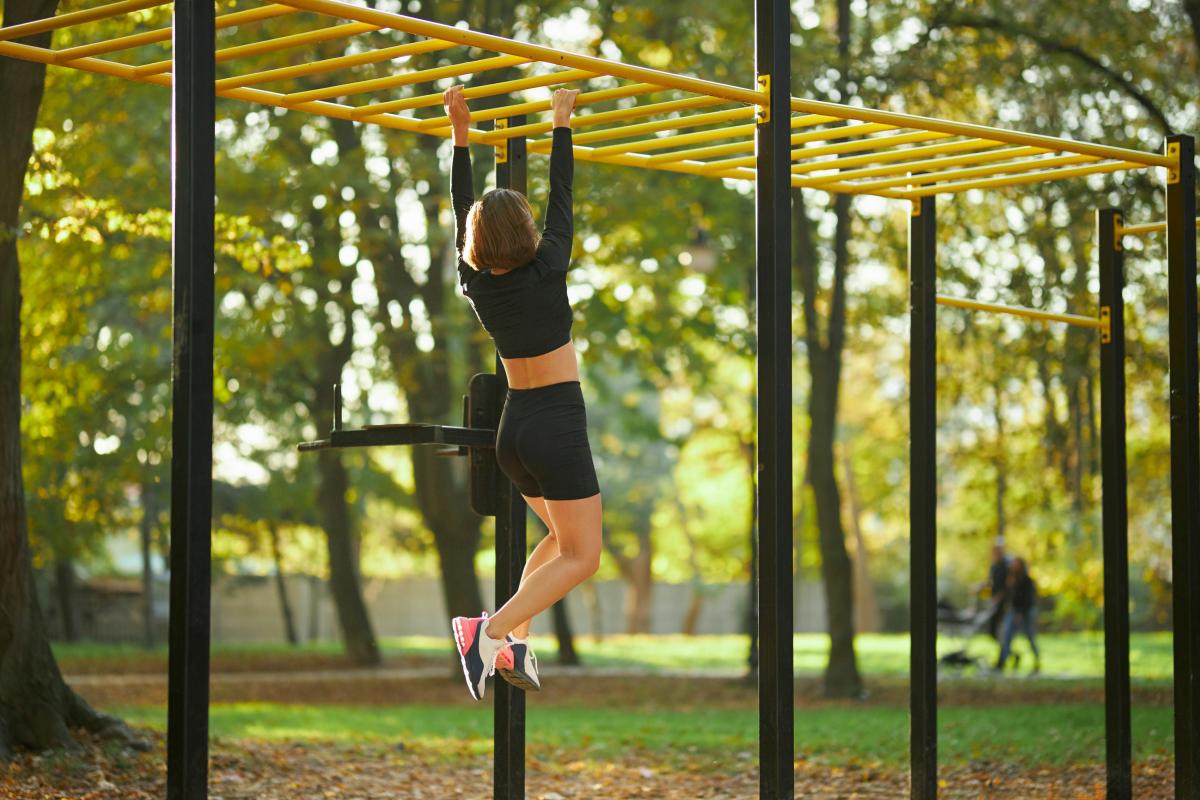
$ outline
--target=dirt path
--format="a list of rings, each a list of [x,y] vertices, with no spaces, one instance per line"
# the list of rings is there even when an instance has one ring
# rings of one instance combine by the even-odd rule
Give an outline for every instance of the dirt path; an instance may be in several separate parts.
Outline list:
[[[410,703],[464,705],[472,704],[463,686],[458,661],[440,667],[427,665],[402,668],[216,672],[211,677],[212,702],[261,702],[377,705],[383,697],[390,706]],[[736,673],[591,669],[581,670],[547,665],[542,669],[545,691],[538,696],[539,705],[577,707],[665,708],[686,709],[696,706],[702,697],[704,706],[722,708],[756,708],[756,687]],[[1008,679],[989,682],[945,681],[938,691],[941,706],[1037,705],[1055,703],[1103,703],[1102,687],[1066,683],[1049,685]],[[67,675],[67,681],[91,702],[100,706],[156,704],[166,703],[166,674]],[[804,677],[795,682],[796,707],[863,706],[905,707],[908,702],[907,683],[895,680],[871,680],[871,695],[861,700],[834,700],[821,696],[819,680]],[[1140,705],[1170,705],[1171,687],[1134,689],[1134,702]]]

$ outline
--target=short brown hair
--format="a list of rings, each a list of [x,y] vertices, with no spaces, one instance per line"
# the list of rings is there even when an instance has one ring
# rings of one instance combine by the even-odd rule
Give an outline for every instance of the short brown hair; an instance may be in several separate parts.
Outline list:
[[[505,189],[497,189],[487,192],[473,204],[467,216],[463,257],[467,264],[478,271],[494,269],[513,269],[526,265],[534,258],[540,239],[527,198],[521,192]]]

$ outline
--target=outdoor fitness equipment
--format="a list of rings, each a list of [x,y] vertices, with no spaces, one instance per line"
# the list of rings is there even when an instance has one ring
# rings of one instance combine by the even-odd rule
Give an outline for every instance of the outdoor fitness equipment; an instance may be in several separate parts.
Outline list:
[[[923,800],[937,796],[934,362],[936,196],[1146,168],[1166,169],[1171,368],[1172,535],[1175,575],[1200,575],[1200,400],[1197,389],[1197,353],[1194,142],[1190,136],[1171,135],[1162,154],[790,96],[790,12],[787,0],[755,0],[755,88],[744,88],[518,41],[335,0],[286,0],[219,14],[210,0],[176,0],[172,27],[149,27],[147,11],[171,0],[119,0],[106,5],[0,28],[0,55],[172,87],[174,325],[168,798],[193,800],[206,797],[213,380],[214,121],[216,96],[448,138],[449,119],[421,111],[441,105],[441,94],[406,89],[450,77],[516,69],[523,77],[474,84],[464,92],[467,99],[511,95],[536,87],[600,82],[578,96],[578,107],[610,106],[574,119],[577,160],[755,182],[758,409],[757,486],[760,571],[758,580],[760,796],[773,799],[793,797],[791,342],[790,191],[797,187],[911,200],[912,429],[911,548],[911,796]],[[1174,586],[1176,796],[1200,800],[1200,588],[1180,579]],[[551,109],[539,99],[472,111],[472,123],[495,121],[494,129],[471,128],[471,142],[494,146],[501,165],[528,151],[547,154],[551,122],[520,119]],[[523,798],[523,697],[507,695],[513,716],[497,715],[496,798]],[[1111,669],[1127,652],[1128,609],[1117,583],[1123,583],[1123,539],[1106,532],[1106,662]],[[497,587],[516,587],[524,551],[524,510],[512,495],[498,519]],[[58,50],[17,41],[32,35],[130,14],[130,34]],[[412,59],[453,49],[462,53],[452,64],[314,85],[309,79],[401,58]],[[254,70],[245,61],[342,38],[355,40],[351,54]],[[1128,737],[1128,717],[1116,714],[1108,692],[1109,798],[1129,798],[1127,749],[1114,761],[1112,743]],[[268,36],[269,21],[284,16],[314,24],[302,33]],[[1123,531],[1124,486],[1119,478],[1108,516]],[[957,300],[963,305],[1030,316],[1039,312]],[[146,53],[170,41],[168,57],[145,61]],[[239,42],[217,49],[217,31],[227,31]],[[1109,327],[1119,299],[1119,282],[1108,302]],[[464,47],[493,54],[469,61]],[[125,61],[102,57],[125,51],[134,54]],[[1085,324],[1101,330],[1103,316]]]

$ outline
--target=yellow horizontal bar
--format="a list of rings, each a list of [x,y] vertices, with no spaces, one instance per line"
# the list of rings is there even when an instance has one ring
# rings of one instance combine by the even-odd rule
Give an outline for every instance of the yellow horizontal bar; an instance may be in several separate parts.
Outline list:
[[[791,172],[795,175],[828,169],[843,169],[870,164],[885,163],[968,152],[995,147],[1004,143],[975,139],[939,143],[925,146],[873,152],[852,156],[800,163],[793,166]],[[931,138],[943,138],[949,135],[935,132],[917,132],[923,135],[913,138],[916,134],[903,134],[899,136],[874,137],[885,141],[898,140],[896,144],[925,141]],[[793,152],[793,157],[811,155],[804,150]],[[812,151],[823,150],[826,148],[808,148]]]
[[[489,51],[523,57],[530,60],[558,66],[577,68],[634,81],[646,82],[669,88],[717,97],[752,105],[765,105],[768,97],[759,91],[580,54],[526,42],[521,42],[426,20],[354,5],[336,0],[287,0],[286,4],[321,14],[366,22],[420,36],[451,41]]]
[[[1127,226],[1118,226],[1116,232],[1116,236],[1135,235],[1140,235],[1159,232],[1165,232],[1167,223],[1164,220],[1159,222],[1138,224]],[[1196,227],[1200,227],[1200,217],[1195,220]]]
[[[266,39],[242,45],[221,49],[216,52],[216,62],[221,63],[240,58],[253,56],[285,49],[302,46],[379,30],[377,26],[361,23],[348,23],[285,36]],[[173,60],[165,60],[136,67],[137,73],[141,77],[172,71]]]
[[[987,189],[1066,179],[1092,174],[1101,174],[1140,168],[1146,165],[1135,162],[1121,161],[1055,169],[1022,174],[1016,176],[963,181],[909,190],[904,193],[907,198],[912,198],[943,193],[955,193],[975,189]]]
[[[81,57],[95,56],[161,42],[170,42],[173,28],[168,27],[112,39],[63,49],[56,51],[56,63],[62,65]],[[216,16],[215,26],[218,30],[286,15],[297,13],[296,9],[283,5],[274,4],[257,8]]]
[[[701,175],[706,165],[700,162],[684,161],[653,164],[653,157],[640,154],[615,154],[607,156],[597,155],[597,149],[580,146],[575,148],[577,158],[603,163],[630,166]],[[138,82],[170,87],[173,76],[164,74],[138,75],[135,67],[94,58],[82,58],[73,62],[72,66],[82,70],[115,76]],[[247,101],[269,106],[288,108],[287,95],[249,87],[234,87],[218,90],[217,94],[222,97]],[[0,56],[8,56],[46,63],[53,63],[54,52],[43,48],[0,42]],[[326,101],[313,101],[291,107],[292,109],[342,119],[350,119],[356,108]],[[418,132],[416,119],[392,114],[381,114],[371,118],[371,122],[389,128],[410,132]],[[707,173],[714,177],[753,181],[756,171],[748,169],[733,169],[720,173]],[[484,132],[473,129],[469,131],[470,142],[482,143]],[[901,197],[901,194],[884,190],[877,193],[889,197]],[[432,132],[442,137],[448,135],[440,129]],[[841,190],[843,186],[837,185],[832,190]],[[853,187],[845,187],[846,191],[853,191]]]
[[[360,106],[354,110],[354,119],[364,119],[377,114],[383,114],[417,108],[425,108],[442,105],[442,92],[439,91],[429,95],[420,95],[383,103],[373,103],[368,106]],[[483,84],[478,86],[470,86],[461,93],[466,100],[473,100],[477,97],[493,97],[497,95],[505,95],[512,91],[512,85],[516,84],[527,85],[529,78],[518,78],[514,80],[500,80],[500,82]],[[447,123],[443,126],[430,126],[450,128],[450,117],[442,116]],[[640,94],[645,94],[651,89],[644,89]],[[553,82],[541,85],[554,85]],[[472,120],[476,119],[473,113]]]
[[[650,104],[638,105],[626,108],[580,115],[572,119],[572,126],[577,129],[610,122],[697,108],[726,103],[724,99],[701,96]],[[487,140],[492,141],[521,136],[533,136],[550,131],[553,127],[553,122],[538,122],[509,128],[489,135]],[[577,100],[577,105],[586,98],[588,103],[617,98],[607,96],[602,98],[598,95],[621,90],[601,90],[603,91],[580,94]],[[516,111],[522,106],[512,106],[504,108],[489,110],[489,114],[512,109],[514,113],[534,113],[530,110]],[[549,101],[530,105],[546,106],[535,111],[551,110]],[[658,91],[660,87],[652,87],[650,91]],[[634,84],[638,86],[651,86],[647,84]],[[647,91],[639,94],[651,93]]]
[[[1048,312],[1024,307],[990,303],[939,295],[935,296],[937,304],[964,309],[1005,314],[1049,322],[1060,322],[1076,326],[1102,330],[1107,326],[1103,318],[1071,314]]]
[[[672,136],[657,137],[611,146],[596,148],[596,156],[604,156],[619,153],[635,153],[666,148],[745,136],[754,137],[756,124],[729,126],[710,130]],[[550,140],[540,140],[529,144],[530,149],[550,146]]]
[[[503,55],[435,68],[396,75],[359,81],[312,90],[287,94],[289,104],[293,104],[383,90],[438,80],[443,78],[476,73],[528,63],[528,59],[523,57]]]
[[[53,50],[19,43],[0,40],[0,55],[50,65],[55,63],[56,54]],[[132,80],[138,80],[133,67],[100,59],[86,57],[73,60],[70,66],[77,69]]]
[[[653,156],[654,163],[659,164],[682,160],[698,160],[744,152],[753,152],[755,148],[754,140],[701,148],[689,149]],[[790,127],[794,128],[807,127],[837,120],[836,118],[820,115],[803,115],[791,118]],[[793,138],[804,134],[793,134]],[[752,162],[742,166],[753,166]]]
[[[792,160],[859,151],[877,147],[889,148],[903,144],[947,137],[950,135],[936,132],[919,131],[909,133],[872,137],[817,147],[809,147],[792,150],[791,155]],[[708,162],[714,170],[726,167],[753,167],[756,163],[755,155],[719,161]],[[791,172],[796,174],[830,168],[826,165],[843,162],[830,160],[792,165]],[[905,150],[887,154],[871,153],[845,160],[848,162],[871,163],[876,160],[889,160]]]
[[[922,131],[861,138],[839,143],[793,150],[791,156],[793,162],[829,155],[838,155],[869,150],[873,151],[864,155],[874,157],[883,155],[878,152],[878,148],[890,149],[899,145],[946,138],[951,135],[938,132]],[[792,164],[792,173],[799,174],[824,168],[825,160]],[[948,147],[948,144],[941,144],[936,147]]]
[[[1098,145],[1050,136],[1008,130],[976,124],[955,122],[901,113],[845,106],[831,102],[808,100],[792,97],[791,102],[792,111],[827,114],[841,118],[888,124],[894,127],[938,131],[955,135],[992,139],[1010,144],[1036,146],[1050,150],[1076,153],[1107,159],[1117,159],[1145,166],[1171,167],[1175,162],[1165,155],[1103,145]]]
[[[587,80],[600,76],[596,73],[583,70],[569,69],[547,74],[530,76],[504,82],[508,85],[504,93],[523,91],[530,89]],[[501,107],[472,111],[470,117],[472,122],[510,118],[514,116],[549,110],[551,106],[550,100],[524,102]],[[445,115],[420,120],[419,127],[424,130],[450,126],[449,117]],[[581,93],[576,99],[577,106],[585,102],[588,93]]]
[[[218,89],[231,88],[283,80],[385,61],[437,51],[457,46],[452,43],[436,40],[422,40],[420,41],[349,55],[333,57],[313,62],[240,75],[217,80],[216,84]]]
[[[960,165],[1004,160],[1046,154],[1046,150],[1034,147],[1014,147],[993,150],[986,152],[971,152],[964,154],[908,161],[898,164],[889,164],[850,170],[844,169],[852,165],[839,163],[850,159],[835,159],[827,162],[827,168],[840,170],[831,174],[805,179],[810,186],[815,186],[825,182],[833,182],[841,180],[857,180],[865,178],[880,177],[902,173],[925,173]],[[978,148],[977,139],[968,143]],[[909,156],[914,151],[922,148],[914,148],[909,150]],[[912,179],[905,179],[911,183]]]
[[[573,137],[576,143],[585,144],[617,138],[627,138],[667,130],[677,130],[685,128],[726,122],[753,117],[756,112],[754,108],[745,106],[734,109],[679,117],[611,128],[579,134]]]
[[[122,0],[116,2],[89,9],[72,12],[7,27],[0,28],[0,41],[8,41],[84,23],[108,18],[149,8],[169,4],[172,0]]]
[[[1092,156],[1074,154],[1044,158],[1034,158],[1009,163],[924,173],[865,182],[857,185],[870,188],[889,188],[898,186],[919,185],[939,182],[1000,175],[1016,172],[1027,172],[1054,167],[1061,167],[1083,163],[1093,163],[1099,160]]]

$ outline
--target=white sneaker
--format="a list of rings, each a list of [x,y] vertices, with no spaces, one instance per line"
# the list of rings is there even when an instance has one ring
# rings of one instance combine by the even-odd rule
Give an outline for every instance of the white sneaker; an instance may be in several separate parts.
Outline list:
[[[495,656],[495,672],[507,682],[526,691],[540,691],[540,682],[537,670],[537,659],[526,639],[517,639],[510,634]]]
[[[452,621],[452,628],[469,691],[474,699],[479,700],[484,696],[487,677],[494,674],[497,654],[507,645],[507,640],[499,640],[489,637],[485,632],[488,615],[484,611],[480,617],[455,617]]]

